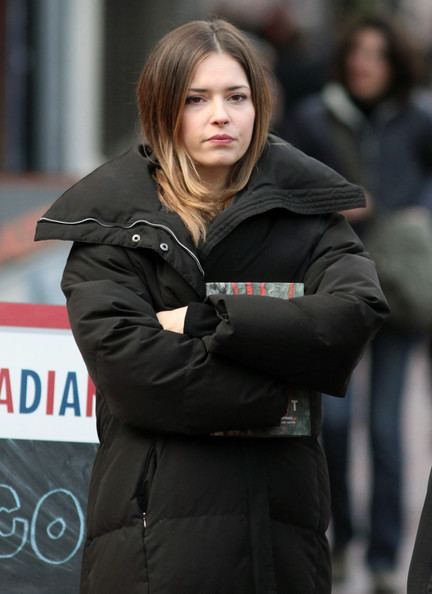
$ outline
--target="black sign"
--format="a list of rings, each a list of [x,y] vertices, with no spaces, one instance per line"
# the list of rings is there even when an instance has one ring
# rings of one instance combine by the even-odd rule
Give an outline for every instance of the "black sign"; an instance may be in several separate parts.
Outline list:
[[[78,594],[81,558],[85,534],[85,515],[87,492],[91,469],[97,448],[94,444],[15,440],[1,439],[0,445],[0,589],[2,594]]]

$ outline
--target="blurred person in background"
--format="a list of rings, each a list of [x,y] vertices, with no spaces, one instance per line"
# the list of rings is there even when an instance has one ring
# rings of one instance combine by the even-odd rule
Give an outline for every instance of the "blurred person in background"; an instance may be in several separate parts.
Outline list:
[[[415,52],[403,33],[387,18],[371,16],[358,21],[345,36],[336,55],[333,79],[316,95],[309,97],[290,113],[284,125],[283,136],[308,154],[328,164],[351,180],[367,188],[368,209],[344,213],[358,232],[367,242],[368,230],[377,218],[402,209],[409,209],[421,214],[423,206],[428,200],[432,168],[432,122],[430,114],[419,106],[412,97],[417,78]],[[403,449],[401,441],[401,406],[410,355],[417,338],[416,332],[398,327],[391,319],[371,344],[368,372],[369,406],[369,433],[372,473],[369,527],[367,539],[367,564],[371,573],[375,594],[396,593],[396,573],[403,526],[403,494],[402,475]],[[349,443],[352,388],[345,400],[326,399],[323,436],[330,471],[332,494],[334,578],[337,582],[346,577],[347,548],[357,529],[353,525],[349,479]]]
[[[269,132],[271,105],[265,74],[245,35],[223,20],[189,22],[167,34],[155,47],[145,65],[137,88],[144,142],[96,170],[64,194],[38,222],[37,239],[74,240],[62,282],[74,335],[97,387],[96,408],[100,443],[91,480],[88,507],[88,526],[81,581],[81,594],[113,594],[151,591],[168,594],[250,594],[255,591],[288,594],[329,594],[331,589],[330,558],[326,535],[330,512],[327,467],[318,437],[321,414],[320,392],[343,395],[355,362],[388,313],[373,264],[339,209],[364,206],[363,191]],[[282,280],[287,297],[268,296]],[[288,302],[288,289],[295,285],[301,293]],[[242,295],[238,285],[248,286]]]

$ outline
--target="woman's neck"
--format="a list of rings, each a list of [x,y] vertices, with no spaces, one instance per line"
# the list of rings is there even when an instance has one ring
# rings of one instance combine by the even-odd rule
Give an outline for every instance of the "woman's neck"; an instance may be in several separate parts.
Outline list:
[[[225,167],[220,169],[216,168],[208,169],[207,167],[204,172],[202,168],[197,167],[197,170],[201,180],[204,184],[208,187],[209,191],[216,193],[222,193],[226,186],[228,178],[228,173]]]

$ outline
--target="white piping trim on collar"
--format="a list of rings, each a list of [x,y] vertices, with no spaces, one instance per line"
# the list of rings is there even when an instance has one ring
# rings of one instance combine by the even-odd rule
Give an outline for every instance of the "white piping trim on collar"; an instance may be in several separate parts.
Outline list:
[[[179,246],[183,249],[192,257],[196,264],[202,275],[205,276],[204,270],[197,256],[185,245],[181,242],[173,231],[168,227],[162,224],[154,223],[144,219],[139,219],[127,226],[102,222],[96,218],[90,217],[76,221],[64,221],[52,219],[46,217],[42,217],[38,220],[51,223],[55,223],[65,225],[76,225],[87,222],[94,222],[105,228],[113,228],[118,227],[124,229],[130,229],[140,223],[148,225],[155,228],[159,228],[164,230],[170,234]]]

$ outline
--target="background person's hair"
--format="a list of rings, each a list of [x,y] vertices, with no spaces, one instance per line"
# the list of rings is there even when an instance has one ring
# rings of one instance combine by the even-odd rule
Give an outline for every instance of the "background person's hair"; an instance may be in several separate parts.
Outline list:
[[[335,56],[334,78],[347,87],[346,65],[347,59],[358,34],[366,30],[373,30],[382,35],[386,45],[386,58],[391,70],[391,80],[387,95],[403,102],[408,98],[412,90],[419,81],[421,73],[421,65],[420,56],[414,43],[395,20],[382,16],[366,16],[355,22],[343,36]]]
[[[184,222],[196,243],[205,237],[207,224],[233,196],[247,184],[252,171],[266,144],[271,114],[271,100],[265,73],[259,58],[245,35],[225,20],[217,19],[209,21],[192,21],[173,30],[159,41],[151,53],[140,75],[137,90],[137,98],[144,139],[160,164],[155,173],[161,201],[170,210],[177,212]],[[251,97],[255,110],[255,121],[250,145],[244,156],[233,167],[225,189],[220,192],[211,191],[200,178],[191,158],[186,152],[181,141],[181,118],[188,92],[188,88],[195,69],[206,57],[215,52],[228,54],[240,64],[245,72],[251,89]]]

